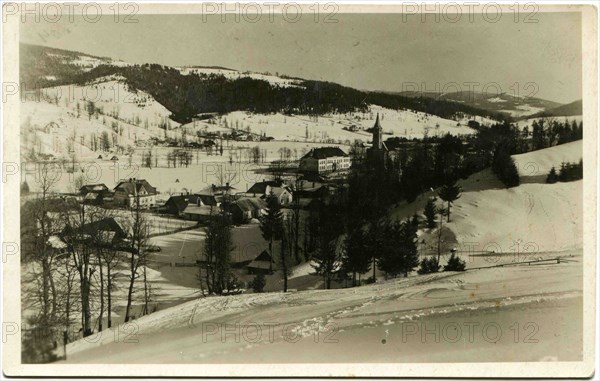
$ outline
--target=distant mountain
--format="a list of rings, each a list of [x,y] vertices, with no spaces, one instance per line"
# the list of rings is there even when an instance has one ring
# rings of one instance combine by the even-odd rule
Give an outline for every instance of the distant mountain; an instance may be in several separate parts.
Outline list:
[[[563,105],[547,110],[537,113],[528,118],[543,117],[548,117],[552,116],[556,117],[565,116],[578,116],[583,114],[582,104],[582,100],[578,100],[571,103]]]
[[[462,91],[464,92],[455,92],[442,94],[433,92],[402,92],[401,95],[412,97],[425,97],[456,102],[476,108],[494,112],[507,113],[516,118],[532,115],[541,112],[561,106],[561,104],[539,98],[531,97],[518,97],[505,93],[494,95],[487,93]]]
[[[115,76],[122,77],[130,88],[145,91],[172,113],[172,119],[180,123],[187,123],[200,113],[214,112],[225,113],[239,110],[260,113],[275,113],[317,115],[336,113],[364,112],[372,104],[396,110],[413,110],[449,119],[460,119],[477,116],[497,120],[512,120],[511,113],[503,111],[501,107],[486,108],[453,99],[408,96],[403,94],[392,94],[383,92],[363,91],[329,82],[306,80],[275,75],[245,72],[219,67],[204,67],[198,66],[176,68],[154,64],[134,65],[108,58],[33,45],[21,44],[21,80],[42,87],[47,87],[71,84],[84,85],[99,78]]]

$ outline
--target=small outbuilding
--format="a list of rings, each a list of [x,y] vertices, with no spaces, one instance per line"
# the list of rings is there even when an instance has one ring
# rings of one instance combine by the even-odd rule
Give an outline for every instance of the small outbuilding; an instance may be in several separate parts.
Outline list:
[[[246,267],[248,271],[248,274],[261,274],[268,275],[273,273],[273,261],[272,257],[268,251],[269,250],[263,250],[254,260],[249,263]]]

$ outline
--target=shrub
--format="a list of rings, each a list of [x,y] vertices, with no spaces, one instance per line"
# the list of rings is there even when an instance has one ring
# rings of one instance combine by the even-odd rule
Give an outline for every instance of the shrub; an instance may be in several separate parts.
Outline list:
[[[558,177],[558,181],[563,182],[574,181],[579,180],[583,178],[583,164],[581,159],[579,163],[562,163],[559,172]]]
[[[444,266],[444,271],[465,271],[465,261],[462,260],[457,256],[453,253],[452,252],[451,256],[448,261],[447,265]]]
[[[251,283],[254,292],[259,293],[263,292],[264,288],[266,284],[266,280],[264,274],[260,273],[256,275]]]
[[[546,183],[553,184],[557,182],[558,180],[558,175],[557,175],[555,167],[552,167],[546,178]]]
[[[429,257],[431,258],[426,258],[422,260],[418,272],[420,275],[438,272],[440,268],[439,263],[437,257]]]

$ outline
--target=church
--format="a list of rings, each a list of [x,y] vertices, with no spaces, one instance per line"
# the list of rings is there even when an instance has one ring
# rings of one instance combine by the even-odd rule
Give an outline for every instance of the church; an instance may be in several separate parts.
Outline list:
[[[372,129],[372,145],[367,151],[367,157],[368,161],[374,164],[381,164],[385,165],[386,160],[389,154],[389,150],[383,141],[383,130],[381,126],[379,118],[379,114],[377,114],[376,120],[375,124]]]

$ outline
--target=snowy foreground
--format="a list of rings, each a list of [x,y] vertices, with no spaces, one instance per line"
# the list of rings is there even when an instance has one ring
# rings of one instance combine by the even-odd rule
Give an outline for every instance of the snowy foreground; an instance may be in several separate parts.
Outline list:
[[[582,252],[578,250],[558,253],[537,253],[541,259],[561,257],[560,261],[494,267],[458,273],[442,273],[383,281],[374,285],[334,290],[315,290],[285,293],[270,293],[202,298],[146,316],[98,335],[68,345],[68,363],[220,363],[369,362],[573,361],[582,359]],[[513,264],[514,258],[502,257],[489,260],[475,259],[488,265]]]

